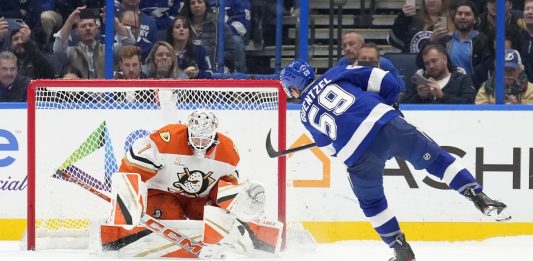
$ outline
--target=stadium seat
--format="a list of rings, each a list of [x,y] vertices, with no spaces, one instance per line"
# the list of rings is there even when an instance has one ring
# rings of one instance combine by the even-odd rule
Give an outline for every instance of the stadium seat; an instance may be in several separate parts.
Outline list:
[[[68,59],[65,53],[56,54],[54,53],[44,52],[43,54],[46,59],[52,66],[54,70],[56,78],[60,78],[62,75],[65,66],[68,62]]]
[[[411,84],[411,77],[418,69],[416,61],[417,54],[405,53],[386,53],[382,55],[390,60],[393,64],[398,70],[400,75],[404,79],[407,89]]]

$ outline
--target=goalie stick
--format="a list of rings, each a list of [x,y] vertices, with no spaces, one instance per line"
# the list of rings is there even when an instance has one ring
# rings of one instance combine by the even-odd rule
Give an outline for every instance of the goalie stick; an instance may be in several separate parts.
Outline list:
[[[316,146],[316,143],[307,144],[302,146],[289,149],[281,151],[277,151],[273,148],[270,136],[271,136],[271,130],[269,130],[266,140],[266,149],[269,156],[269,157],[274,158],[280,157],[291,153],[311,148]]]
[[[199,242],[177,231],[170,228],[163,223],[157,220],[148,214],[146,213],[142,216],[140,224],[158,235],[175,244],[189,253],[193,255],[193,257],[199,258],[200,252],[205,245],[201,242]],[[111,198],[108,196],[89,185],[65,171],[57,170],[55,173],[62,176],[68,180],[99,197],[111,203]]]

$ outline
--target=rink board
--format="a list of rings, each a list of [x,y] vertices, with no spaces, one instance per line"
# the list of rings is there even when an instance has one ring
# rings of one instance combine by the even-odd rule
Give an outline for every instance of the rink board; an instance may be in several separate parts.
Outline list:
[[[508,223],[496,223],[481,215],[470,202],[453,192],[438,187],[438,183],[422,171],[418,171],[401,160],[388,161],[384,185],[390,207],[402,223],[402,228],[415,240],[474,240],[497,236],[516,235],[533,235],[533,205],[529,202],[533,195],[533,141],[529,119],[533,118],[533,109],[525,106],[499,106],[433,107],[403,106],[406,118],[459,158],[467,168],[482,180],[487,194],[494,198],[505,200],[513,216],[513,221]],[[300,221],[321,242],[356,239],[378,239],[361,211],[349,185],[344,166],[328,156],[321,149],[315,148],[291,155],[287,160],[287,217],[290,222]],[[9,120],[3,122],[0,129],[8,131],[9,141],[5,136],[0,139],[0,170],[0,197],[4,199],[0,213],[0,239],[17,239],[21,237],[25,226],[26,192],[24,184],[26,165],[25,108],[0,109],[0,118]],[[297,146],[310,142],[310,137],[300,124],[298,106],[293,106],[287,113],[287,146]],[[8,166],[1,166],[9,158],[13,160]],[[17,146],[13,146],[12,137],[17,141]]]

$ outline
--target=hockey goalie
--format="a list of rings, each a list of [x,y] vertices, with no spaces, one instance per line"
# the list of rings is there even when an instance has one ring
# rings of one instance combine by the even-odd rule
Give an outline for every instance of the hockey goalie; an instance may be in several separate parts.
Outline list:
[[[135,142],[123,158],[118,172],[112,175],[112,189],[111,214],[107,224],[101,226],[101,242],[104,250],[119,250],[137,242],[149,242],[148,235],[157,237],[173,247],[162,251],[160,246],[157,251],[146,244],[136,244],[135,256],[149,256],[142,253],[157,253],[157,257],[220,258],[227,250],[251,256],[277,255],[281,245],[282,222],[264,219],[265,189],[261,184],[252,181],[240,182],[238,169],[239,155],[232,140],[217,131],[218,121],[214,113],[206,110],[197,110],[189,116],[187,125],[179,124],[170,124]],[[188,234],[181,232],[193,228],[194,224],[201,224],[198,237],[194,231]]]

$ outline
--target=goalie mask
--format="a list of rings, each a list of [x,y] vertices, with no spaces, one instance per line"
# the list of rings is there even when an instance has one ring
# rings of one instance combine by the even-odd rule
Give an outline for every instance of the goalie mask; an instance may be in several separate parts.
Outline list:
[[[216,140],[216,133],[218,125],[218,120],[212,112],[204,110],[194,111],[189,117],[188,120],[188,141],[189,145],[193,147],[197,156],[201,156],[205,155],[205,151],[213,145],[218,143]]]

